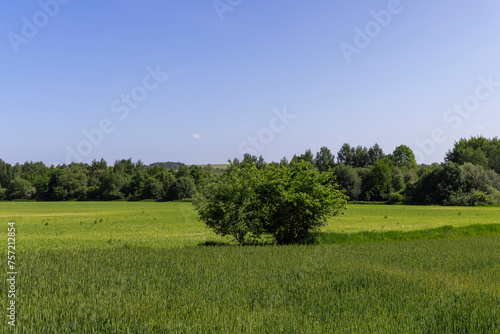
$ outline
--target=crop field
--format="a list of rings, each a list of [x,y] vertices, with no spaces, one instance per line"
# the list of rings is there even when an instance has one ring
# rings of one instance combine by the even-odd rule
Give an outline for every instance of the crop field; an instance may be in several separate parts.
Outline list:
[[[61,203],[1,202],[0,216],[5,232],[1,239],[2,255],[7,263],[7,222],[16,221],[16,286],[17,325],[12,331],[3,320],[0,331],[22,333],[396,333],[500,333],[500,208],[428,207],[369,205],[350,205],[344,214],[331,220],[323,230],[317,244],[297,246],[236,246],[230,239],[216,236],[198,220],[190,202],[69,202]],[[7,314],[7,283],[5,278],[1,284],[1,309]]]

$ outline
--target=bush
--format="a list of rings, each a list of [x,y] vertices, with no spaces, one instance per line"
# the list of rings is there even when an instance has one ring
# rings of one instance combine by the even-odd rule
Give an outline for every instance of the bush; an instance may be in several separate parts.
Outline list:
[[[255,165],[250,165],[244,164],[237,167],[234,165],[218,180],[210,183],[194,198],[193,203],[199,214],[201,220],[216,233],[224,236],[229,235],[234,237],[240,244],[244,244],[248,236],[258,238],[263,232],[261,225],[262,213],[256,192],[257,184],[260,180],[260,174]]]
[[[394,204],[401,203],[404,201],[405,197],[400,193],[392,193],[389,197],[386,203],[389,204]]]
[[[481,192],[475,192],[471,194],[469,200],[469,205],[474,206],[489,204],[491,204],[491,201],[487,195]]]
[[[341,193],[334,182],[334,175],[330,172],[320,173],[312,169],[308,162],[298,161],[287,166],[270,164],[259,169],[253,164],[244,163],[237,166],[232,164],[221,178],[217,181],[209,184],[199,195],[195,197],[194,204],[202,220],[219,235],[232,235],[241,244],[247,243],[248,238],[258,238],[263,234],[271,234],[278,244],[302,243],[311,240],[316,230],[323,225],[327,218],[336,215],[346,205],[346,196]]]
[[[187,176],[182,176],[175,180],[171,187],[169,192],[170,198],[175,200],[188,199],[192,198],[196,191],[196,187],[191,177]]]

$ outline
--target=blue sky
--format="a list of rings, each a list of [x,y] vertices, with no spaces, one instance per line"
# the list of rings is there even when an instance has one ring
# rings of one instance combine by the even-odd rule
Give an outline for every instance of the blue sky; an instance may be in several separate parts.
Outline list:
[[[345,0],[291,1],[234,0],[146,1],[130,0],[112,1],[25,0],[4,3],[0,12],[0,109],[2,117],[0,158],[7,162],[42,161],[48,164],[105,158],[110,163],[117,159],[130,158],[148,163],[159,161],[181,161],[187,163],[223,163],[248,151],[275,161],[327,145],[335,154],[344,142],[354,145],[371,146],[376,142],[389,154],[401,143],[409,146],[416,152],[419,163],[442,162],[445,153],[458,138],[481,134],[487,137],[498,136],[500,127],[500,19],[500,2],[491,0],[474,2],[463,0],[440,2],[419,0],[354,2]]]

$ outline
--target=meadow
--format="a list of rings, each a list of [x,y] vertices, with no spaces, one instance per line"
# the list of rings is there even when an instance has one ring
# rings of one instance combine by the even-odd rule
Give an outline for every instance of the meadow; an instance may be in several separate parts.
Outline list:
[[[7,222],[16,221],[17,279],[17,326],[13,331],[2,321],[2,332],[29,333],[350,333],[500,333],[500,207],[471,208],[368,205],[350,205],[344,214],[331,220],[323,230],[317,244],[297,246],[238,246],[229,239],[216,236],[201,223],[189,202],[67,202],[63,203],[1,202],[0,217],[5,227],[5,238],[1,238],[2,252],[6,263]],[[5,278],[0,285],[2,296],[7,296],[8,287]],[[7,298],[2,297],[1,308],[6,314]]]

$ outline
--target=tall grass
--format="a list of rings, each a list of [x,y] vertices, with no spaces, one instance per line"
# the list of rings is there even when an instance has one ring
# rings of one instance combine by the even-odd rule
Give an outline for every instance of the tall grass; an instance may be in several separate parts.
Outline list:
[[[500,331],[500,236],[459,239],[330,246],[244,247],[192,247],[165,249],[119,247],[102,251],[98,249],[32,250],[20,254],[18,333],[312,333],[378,332],[383,333],[419,332],[424,333],[494,333]],[[3,280],[1,287],[4,294],[7,285]]]
[[[307,246],[234,246],[229,239],[219,238],[198,221],[190,203],[152,203],[148,202],[70,203],[0,203],[0,221],[16,220],[17,304],[17,326],[13,332],[2,322],[0,332],[33,333],[396,333],[500,333],[500,241],[498,208],[458,208],[351,205],[345,215],[334,220],[322,231],[320,244]],[[7,310],[7,281],[0,281],[0,309]],[[7,236],[5,232],[0,253],[5,260]]]

